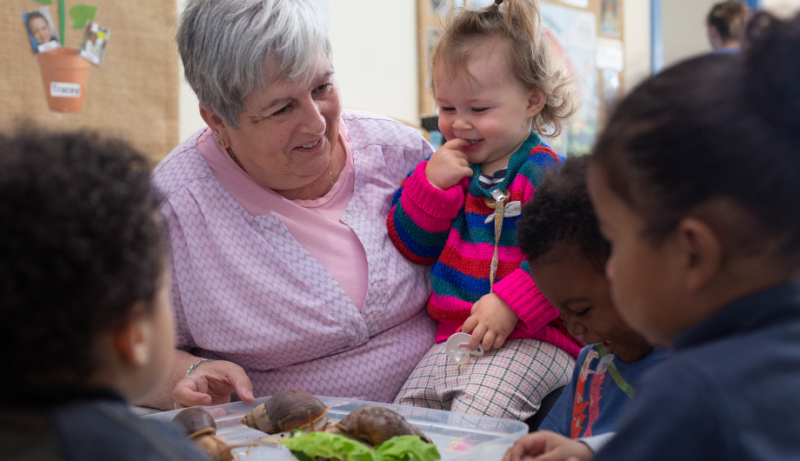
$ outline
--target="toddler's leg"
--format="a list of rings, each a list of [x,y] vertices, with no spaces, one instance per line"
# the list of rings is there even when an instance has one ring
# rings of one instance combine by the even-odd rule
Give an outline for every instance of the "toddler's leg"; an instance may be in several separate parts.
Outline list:
[[[435,409],[447,409],[442,406],[442,401],[435,388],[436,374],[440,374],[445,363],[446,355],[444,349],[446,343],[442,342],[433,346],[424,356],[415,368],[401,389],[393,403],[395,404]]]
[[[571,376],[575,361],[568,353],[548,343],[531,339],[507,340],[501,349],[487,352],[484,357],[474,358],[457,373],[451,372],[458,367],[446,367],[447,372],[437,383],[437,388],[444,402],[444,407],[457,412],[520,420],[524,420],[536,413],[542,400],[549,392],[567,384]]]

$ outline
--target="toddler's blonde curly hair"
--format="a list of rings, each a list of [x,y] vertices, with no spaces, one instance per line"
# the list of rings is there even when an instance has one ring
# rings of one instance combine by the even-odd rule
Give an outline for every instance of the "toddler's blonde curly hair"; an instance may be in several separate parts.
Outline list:
[[[451,8],[445,20],[444,33],[433,51],[432,60],[431,87],[435,95],[436,89],[434,79],[437,69],[443,69],[448,78],[456,78],[460,72],[466,72],[472,53],[490,40],[500,38],[509,43],[511,69],[518,81],[528,90],[535,89],[544,94],[547,102],[542,110],[532,121],[532,127],[537,133],[547,136],[558,136],[564,127],[564,122],[577,110],[577,102],[571,91],[572,81],[554,62],[548,40],[542,30],[539,6],[537,0],[506,0],[501,3],[496,3],[481,10],[474,10],[467,8]]]

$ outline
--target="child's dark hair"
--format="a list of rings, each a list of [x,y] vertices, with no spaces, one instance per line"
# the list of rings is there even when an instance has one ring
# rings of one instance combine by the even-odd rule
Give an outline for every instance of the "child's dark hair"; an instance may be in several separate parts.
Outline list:
[[[518,245],[531,265],[551,263],[566,255],[564,252],[576,247],[581,256],[590,262],[598,272],[604,273],[606,262],[610,254],[610,245],[601,235],[593,208],[589,198],[586,183],[586,174],[590,158],[586,156],[576,157],[568,157],[560,171],[551,171],[537,188],[533,197],[523,208],[523,216],[517,224]]]
[[[733,1],[720,2],[713,6],[707,17],[707,25],[715,27],[719,33],[720,38],[723,42],[734,41],[741,41],[744,35],[746,24],[751,15],[750,11],[747,4],[741,1]]]
[[[135,315],[151,315],[155,296],[164,270],[161,226],[158,215],[160,200],[149,179],[150,168],[147,160],[126,142],[103,138],[93,133],[53,134],[30,128],[12,135],[0,135],[0,319],[0,349],[6,352],[1,387],[16,383],[51,385],[83,379],[98,369],[97,337],[122,326]],[[133,312],[138,302],[144,307]]]
[[[777,246],[781,257],[777,261],[791,265],[800,264],[800,52],[800,14],[791,20],[782,21],[767,13],[756,13],[747,30],[742,54],[708,55],[681,63],[646,81],[621,102],[596,144],[594,160],[609,187],[634,211],[642,217],[646,226],[645,233],[656,242],[671,234],[680,220],[709,203],[721,201],[749,217],[730,227],[725,250],[762,254]]]
[[[510,44],[510,67],[516,78],[526,89],[538,89],[547,99],[541,112],[533,118],[532,128],[538,133],[554,137],[561,133],[563,123],[578,109],[571,91],[571,81],[556,64],[551,52],[548,40],[542,30],[538,0],[501,0],[481,10],[463,8],[453,9],[447,17],[443,35],[434,49],[432,57],[432,68],[442,66],[451,78],[455,78],[457,72],[465,70],[470,57],[477,47],[495,37],[507,39]],[[431,74],[431,86],[435,94],[435,85]]]

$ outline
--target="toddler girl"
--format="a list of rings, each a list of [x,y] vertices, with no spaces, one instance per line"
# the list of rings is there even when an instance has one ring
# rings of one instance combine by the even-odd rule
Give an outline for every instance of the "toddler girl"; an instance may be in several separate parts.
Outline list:
[[[439,110],[439,127],[448,142],[409,175],[396,195],[388,219],[389,234],[398,249],[412,261],[422,264],[434,263],[431,275],[433,289],[427,311],[440,322],[434,347],[423,358],[400,391],[395,403],[524,420],[536,412],[544,395],[568,382],[579,347],[558,319],[559,314],[537,290],[529,274],[527,264],[516,243],[516,223],[521,214],[521,205],[531,199],[547,170],[559,167],[559,157],[541,141],[538,133],[557,134],[574,107],[566,79],[552,64],[541,28],[537,2],[533,0],[516,0],[496,3],[480,11],[461,9],[451,18],[433,54],[432,85]],[[475,350],[480,343],[487,354],[464,365],[457,365],[446,355],[444,341],[459,330],[471,334],[470,349]]]

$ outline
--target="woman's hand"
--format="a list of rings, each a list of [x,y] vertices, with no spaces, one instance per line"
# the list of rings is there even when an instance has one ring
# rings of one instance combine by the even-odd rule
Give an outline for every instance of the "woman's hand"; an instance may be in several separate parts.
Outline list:
[[[181,408],[200,405],[206,406],[227,403],[231,402],[231,395],[234,391],[241,400],[247,403],[252,403],[254,399],[251,382],[242,368],[234,363],[226,361],[213,361],[201,364],[187,377],[180,379],[175,386],[172,393],[177,408]]]
[[[586,444],[549,431],[539,431],[520,438],[505,454],[503,461],[588,461],[595,455]]]
[[[469,344],[469,349],[474,351],[481,344],[484,350],[499,349],[519,322],[519,318],[501,298],[492,292],[484,296],[474,304],[471,310],[471,316],[467,318],[461,331],[472,334]]]
[[[459,183],[463,178],[472,176],[473,172],[469,165],[467,157],[459,148],[469,145],[469,141],[460,138],[456,138],[447,142],[431,156],[425,169],[425,175],[431,185],[441,190],[449,189]]]

